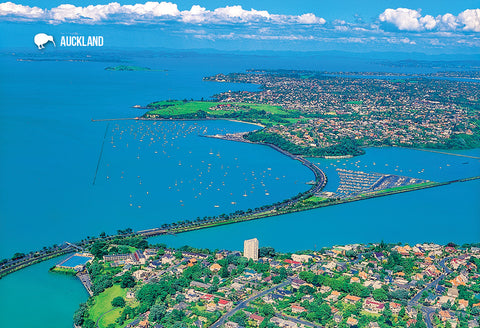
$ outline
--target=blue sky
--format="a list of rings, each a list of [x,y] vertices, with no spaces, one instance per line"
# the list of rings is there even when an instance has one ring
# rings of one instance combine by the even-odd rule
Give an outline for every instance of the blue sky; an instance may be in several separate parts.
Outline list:
[[[258,0],[231,0],[227,1],[209,0],[155,1],[151,2],[133,1],[114,1],[84,0],[80,1],[58,0],[21,1],[0,2],[0,48],[32,47],[32,35],[42,31],[58,39],[63,35],[103,35],[106,48],[131,47],[156,47],[185,49],[208,48],[223,50],[277,50],[314,51],[331,50],[354,51],[391,51],[437,53],[480,53],[480,11],[479,0],[441,1],[422,0],[418,1],[326,0],[290,1]]]

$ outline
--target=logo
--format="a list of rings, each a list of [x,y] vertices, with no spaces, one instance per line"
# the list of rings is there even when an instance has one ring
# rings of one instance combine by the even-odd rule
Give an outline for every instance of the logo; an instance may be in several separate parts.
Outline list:
[[[45,48],[45,44],[46,44],[50,41],[56,46],[54,41],[53,36],[48,35],[44,33],[37,33],[34,38],[34,42],[40,50]]]
[[[60,39],[60,47],[103,47],[104,43],[104,39],[103,36],[94,36],[72,35],[62,35]],[[56,48],[53,36],[43,33],[39,33],[34,36],[34,42],[37,46],[39,50],[45,49],[45,45],[49,42],[52,42]]]

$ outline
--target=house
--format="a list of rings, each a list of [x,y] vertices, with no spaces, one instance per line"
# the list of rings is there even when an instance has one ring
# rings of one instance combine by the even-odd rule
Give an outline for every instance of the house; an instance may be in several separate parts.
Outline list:
[[[304,296],[303,296],[301,300],[304,301],[312,302],[316,299],[311,295],[306,295]]]
[[[366,298],[363,304],[363,309],[370,312],[375,313],[379,313],[383,311],[385,306],[384,305],[382,302],[379,302],[370,297],[369,297],[367,298]]]
[[[167,254],[165,255],[161,258],[162,265],[163,264],[169,264],[173,263],[173,262],[175,258],[171,254]]]
[[[254,314],[250,314],[249,319],[253,320],[256,324],[257,326],[261,324],[264,319],[264,317]]]
[[[292,304],[294,305],[291,305],[291,309],[292,313],[302,313],[306,311],[306,309],[304,307],[296,305]]]
[[[333,319],[336,323],[340,323],[343,319],[343,318],[342,314],[336,313],[335,315],[334,313]]]
[[[352,317],[350,317],[346,320],[348,321],[346,322],[348,326],[353,327],[351,326],[356,326],[358,324],[358,320]]]
[[[451,319],[451,316],[449,312],[444,310],[441,310],[438,314],[440,319],[443,321],[445,321]]]
[[[162,262],[161,260],[155,260],[151,262],[150,262],[149,266],[154,269],[157,269],[161,267],[163,263]]]
[[[231,288],[232,288],[237,291],[239,291],[243,289],[244,288],[244,284],[242,284],[238,282],[235,282],[231,284]]]
[[[455,298],[458,298],[459,294],[457,287],[451,287],[453,288],[449,288],[447,292],[447,296],[457,299]]]
[[[326,293],[330,292],[332,290],[331,287],[324,285],[320,287],[319,292],[323,294]]]
[[[230,321],[229,321],[225,323],[225,328],[239,328],[240,325],[238,323]]]
[[[211,272],[216,272],[220,271],[221,267],[222,268],[218,263],[214,263],[214,264],[209,267],[211,268],[209,268]]]
[[[458,302],[458,310],[465,310],[468,306],[469,302],[468,301],[463,299],[459,299]]]
[[[218,309],[221,310],[230,310],[232,308],[233,304],[232,302],[227,300],[221,299],[218,303]]]
[[[340,292],[336,291],[332,291],[330,295],[325,298],[325,300],[329,301],[330,302],[334,302],[338,301],[339,297],[341,294]]]
[[[350,283],[360,283],[360,278],[358,277],[354,277],[356,276],[352,277],[350,280]]]
[[[312,256],[310,255],[301,254],[301,255],[296,254],[292,254],[292,260],[298,262],[308,262],[311,258],[312,260]]]
[[[417,320],[416,319],[412,319],[412,318],[408,320],[407,323],[407,327],[409,327],[416,324]]]
[[[402,307],[402,305],[394,302],[391,302],[389,303],[390,309],[393,315],[398,315]]]
[[[195,287],[199,288],[206,289],[210,288],[212,285],[208,283],[204,283],[196,281],[192,281],[190,284],[191,287]]]
[[[149,275],[149,271],[143,270],[138,270],[134,272],[133,272],[132,276],[136,279],[134,280],[142,280],[147,279]]]
[[[293,287],[291,288],[298,289],[302,286],[307,284],[306,283],[304,280],[300,279],[294,279],[291,281],[291,285]]]
[[[185,300],[190,303],[193,302],[197,302],[200,298],[198,294],[193,289],[189,289],[185,294],[186,299]]]
[[[210,301],[215,297],[211,294],[204,294],[200,297],[202,300],[209,301]]]
[[[350,304],[354,304],[359,301],[361,300],[361,298],[356,296],[351,295],[347,295],[344,299],[344,301]]]
[[[211,302],[207,304],[206,307],[206,311],[210,312],[214,312],[217,308],[217,305],[213,302]]]

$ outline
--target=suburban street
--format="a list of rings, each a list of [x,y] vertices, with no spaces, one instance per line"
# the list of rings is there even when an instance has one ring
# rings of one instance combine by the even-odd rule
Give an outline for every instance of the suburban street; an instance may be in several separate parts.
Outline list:
[[[224,324],[230,316],[231,316],[239,310],[244,308],[247,307],[248,303],[258,298],[262,297],[271,292],[279,288],[285,287],[286,286],[290,283],[290,279],[287,279],[287,280],[277,285],[270,288],[250,297],[247,299],[239,303],[239,304],[229,311],[216,322],[212,325],[209,327],[213,328],[217,328]]]

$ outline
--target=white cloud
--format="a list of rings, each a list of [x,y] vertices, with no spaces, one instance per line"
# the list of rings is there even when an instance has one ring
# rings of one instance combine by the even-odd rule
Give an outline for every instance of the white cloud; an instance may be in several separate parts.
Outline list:
[[[480,32],[480,9],[469,9],[464,11],[458,15],[458,19],[461,23],[465,25],[463,29],[467,31],[471,31]]]
[[[279,24],[297,24],[320,25],[325,24],[326,20],[311,13],[300,15],[285,15],[271,14],[267,11],[253,9],[247,10],[238,5],[217,8],[212,11],[198,5],[193,5],[190,10],[180,11],[175,3],[162,1],[158,2],[151,1],[143,4],[124,5],[114,2],[104,5],[90,5],[85,7],[68,4],[63,4],[53,8],[44,10],[39,8],[20,5],[10,2],[0,3],[0,16],[9,16],[10,20],[20,19],[25,20],[41,20],[55,23],[70,22],[92,24],[107,22],[128,24],[139,23],[155,23],[159,21],[181,21],[185,23],[198,24],[208,23],[213,24],[230,24],[243,23],[247,24],[261,22]]]
[[[306,13],[308,14],[304,14],[298,17],[297,21],[302,24],[324,24],[326,23],[325,19],[317,17],[314,14],[310,13]]]
[[[389,8],[379,15],[379,21],[390,23],[396,26],[399,30],[408,31],[421,31],[438,29],[439,30],[455,30],[459,27],[466,31],[480,32],[480,9],[468,9],[462,12],[457,17],[450,13],[448,13],[435,17],[428,15],[422,16],[420,11],[406,8],[401,8],[393,9]]]
[[[422,29],[422,25],[420,24],[419,19],[421,16],[420,12],[416,10],[406,8],[402,8],[392,9],[388,8],[379,16],[380,21],[394,24],[398,29],[402,30],[413,31],[417,31]]]
[[[0,16],[9,16],[7,15],[15,16],[21,18],[38,18],[42,17],[45,13],[43,9],[36,7],[32,7],[20,5],[10,2],[6,2],[4,3],[0,3]]]

